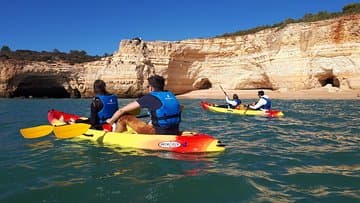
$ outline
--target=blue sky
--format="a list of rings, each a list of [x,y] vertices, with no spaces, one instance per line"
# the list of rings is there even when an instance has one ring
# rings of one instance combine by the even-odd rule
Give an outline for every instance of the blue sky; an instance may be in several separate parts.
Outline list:
[[[13,50],[24,49],[39,51],[51,51],[55,48],[63,52],[68,52],[72,50],[83,50],[92,55],[102,55],[106,53],[112,53],[118,49],[119,43],[122,39],[130,39],[134,37],[140,37],[147,41],[160,40],[173,41],[187,39],[212,37],[226,33],[249,29],[260,25],[273,24],[280,22],[287,18],[301,18],[306,13],[316,13],[320,11],[337,12],[342,11],[343,6],[358,1],[340,0],[254,0],[250,1],[232,0],[176,0],[104,0],[100,1],[90,0],[0,0],[0,46],[7,45]]]

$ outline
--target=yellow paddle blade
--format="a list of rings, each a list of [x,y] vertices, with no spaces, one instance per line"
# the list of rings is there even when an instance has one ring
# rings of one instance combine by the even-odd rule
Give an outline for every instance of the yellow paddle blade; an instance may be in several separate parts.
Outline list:
[[[53,130],[53,126],[49,125],[41,125],[36,127],[26,128],[20,129],[20,132],[24,138],[32,139],[35,138],[39,138],[50,134]]]
[[[62,139],[71,138],[82,135],[84,133],[91,127],[91,125],[83,123],[77,123],[73,124],[60,126],[55,126],[54,129],[54,133],[56,137]]]

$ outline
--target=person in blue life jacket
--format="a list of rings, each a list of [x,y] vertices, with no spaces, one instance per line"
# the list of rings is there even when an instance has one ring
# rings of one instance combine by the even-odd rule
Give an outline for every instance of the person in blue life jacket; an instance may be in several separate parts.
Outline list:
[[[259,110],[270,110],[271,108],[271,102],[270,98],[266,95],[265,95],[264,91],[260,90],[262,91],[258,91],[258,95],[259,99],[258,102],[252,104],[248,106],[250,109]]]
[[[117,121],[115,132],[122,132],[127,130],[127,125],[129,126],[138,133],[145,134],[158,134],[179,135],[179,125],[181,121],[181,107],[179,102],[173,93],[169,91],[164,90],[165,83],[165,79],[161,76],[157,75],[153,75],[147,79],[148,83],[147,87],[149,92],[149,93],[119,109],[115,113],[111,118],[106,121],[110,124],[112,124]],[[151,123],[146,123],[132,115],[125,114],[135,110],[139,108],[147,108],[150,114]]]
[[[95,95],[92,100],[90,108],[91,113],[90,117],[86,120],[78,120],[74,122],[79,123],[87,123],[91,125],[93,129],[98,129],[102,130],[103,128],[103,124],[106,124],[106,120],[112,116],[118,109],[118,97],[113,94],[108,93],[106,89],[106,85],[104,81],[97,79],[99,80],[95,80],[93,86],[93,90]]]
[[[235,109],[236,108],[241,104],[241,100],[239,98],[237,94],[233,94],[233,98],[234,99],[230,100],[227,95],[226,98],[226,102],[230,107],[231,108]]]
[[[226,104],[224,105],[219,105],[216,107],[229,108],[236,109],[242,107],[241,104],[242,103],[237,94],[233,94],[233,98],[231,99],[230,100],[228,96],[226,93],[225,101],[226,99]]]

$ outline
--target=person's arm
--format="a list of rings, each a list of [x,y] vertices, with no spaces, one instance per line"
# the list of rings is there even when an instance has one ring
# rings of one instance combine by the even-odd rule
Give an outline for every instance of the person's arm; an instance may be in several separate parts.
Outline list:
[[[234,106],[238,105],[237,104],[237,102],[233,100],[230,100],[226,95],[226,102],[231,105]]]
[[[89,124],[91,124],[93,126],[97,125],[99,122],[98,113],[102,108],[103,106],[101,101],[97,98],[93,99],[93,100],[91,104],[91,112],[89,120]]]
[[[265,100],[262,98],[260,98],[258,102],[254,105],[252,105],[248,106],[252,109],[256,109],[255,110],[260,108],[262,106],[266,104],[266,100]]]
[[[106,120],[107,123],[112,124],[120,118],[120,116],[121,116],[133,110],[140,108],[140,104],[136,101],[135,101],[133,102],[132,102],[128,104],[120,109],[119,109],[115,112],[111,118]]]

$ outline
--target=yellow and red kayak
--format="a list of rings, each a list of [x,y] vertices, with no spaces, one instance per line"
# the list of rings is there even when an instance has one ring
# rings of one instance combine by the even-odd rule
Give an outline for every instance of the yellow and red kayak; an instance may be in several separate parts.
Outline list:
[[[211,112],[226,113],[240,115],[252,115],[257,116],[276,117],[280,117],[284,116],[283,112],[282,112],[278,110],[268,110],[264,111],[260,110],[254,110],[246,108],[238,109],[227,108],[223,107],[219,107],[218,105],[206,102],[207,101],[201,101],[201,105],[204,110],[213,111]]]
[[[183,153],[212,152],[225,151],[225,146],[220,141],[209,135],[201,133],[189,132],[184,132],[180,135],[170,135],[138,134],[134,131],[130,129],[128,131],[120,133],[116,132],[110,132],[99,130],[90,129],[85,133],[75,138],[78,139],[89,140],[106,144],[119,146],[125,148],[131,148],[151,150],[159,150]],[[48,120],[53,125],[58,125],[62,123],[70,122],[84,117],[55,110],[50,110],[48,113]]]

